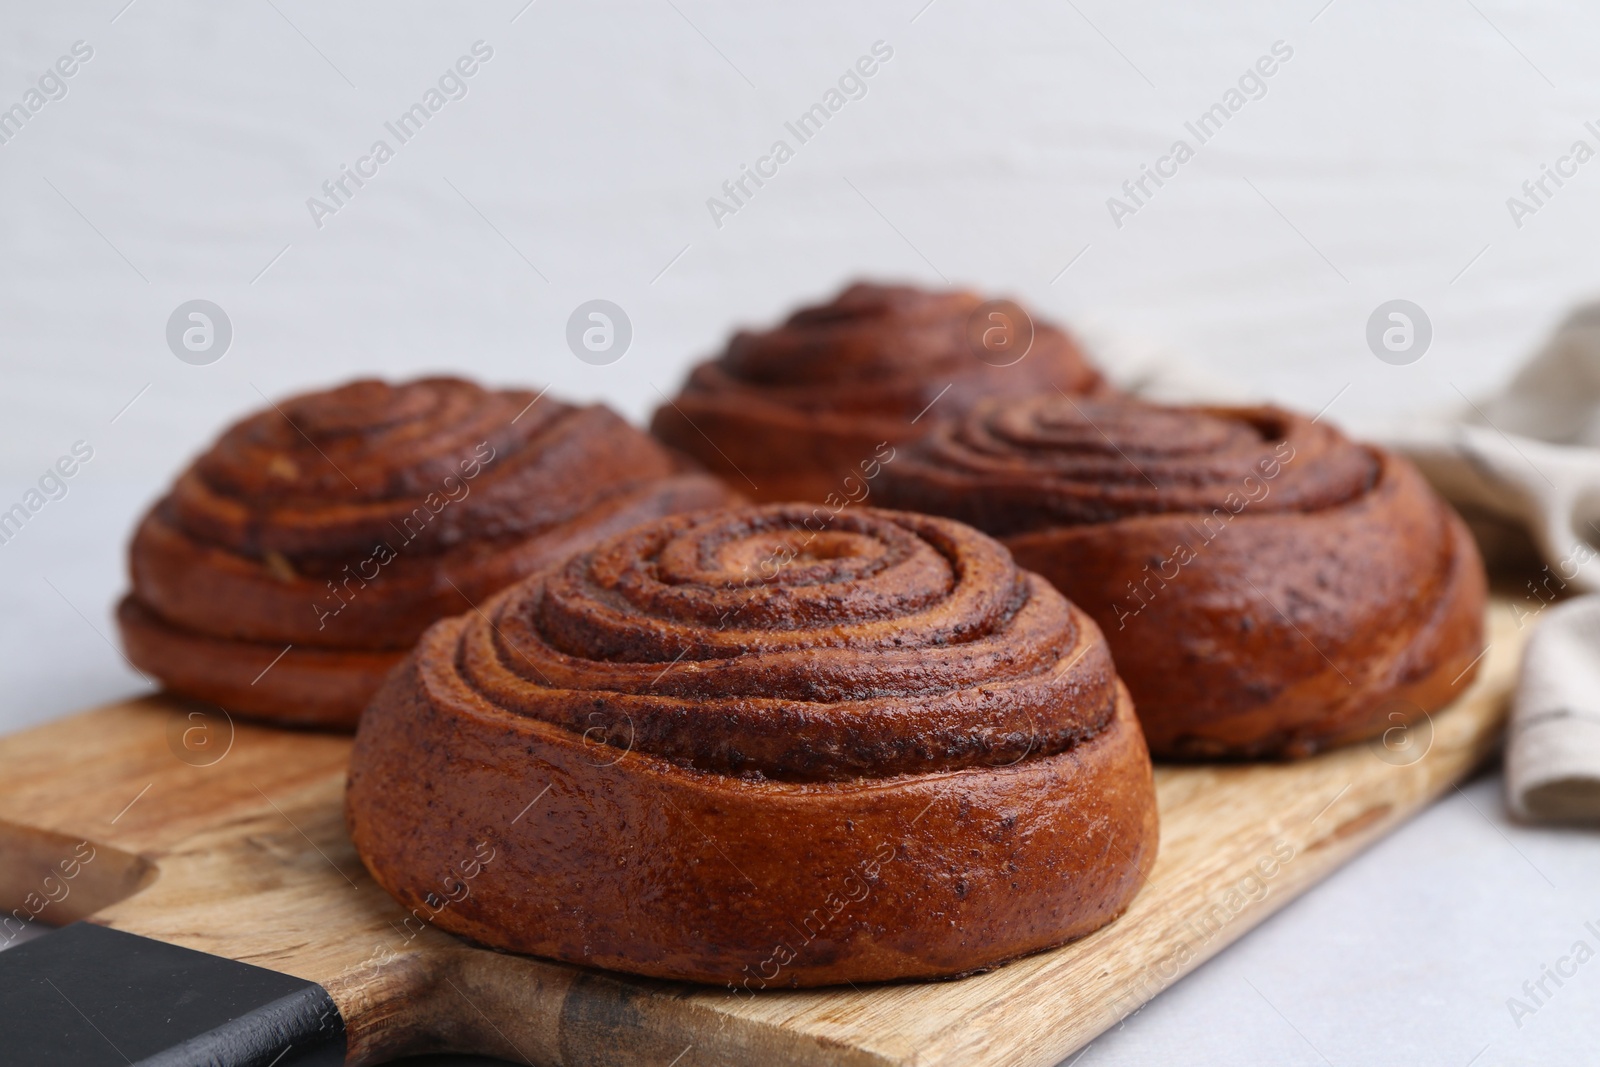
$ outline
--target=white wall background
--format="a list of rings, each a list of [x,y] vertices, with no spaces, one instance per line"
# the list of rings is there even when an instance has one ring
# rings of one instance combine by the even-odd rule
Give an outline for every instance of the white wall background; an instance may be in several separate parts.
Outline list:
[[[1574,300],[1600,289],[1600,161],[1587,166],[1519,230],[1504,201],[1568,148],[1600,114],[1599,11],[1588,5],[1474,0],[1187,4],[951,0],[750,5],[719,0],[502,1],[456,6],[256,0],[221,6],[151,0],[35,4],[9,0],[0,16],[0,107],[16,101],[79,39],[95,55],[0,153],[0,509],[80,438],[96,457],[0,554],[0,728],[18,728],[140,687],[105,639],[131,524],[182,463],[226,422],[271,396],[360,375],[456,371],[494,382],[537,382],[641,416],[737,323],[763,323],[859,274],[963,283],[1016,295],[1046,314],[1168,342],[1236,386],[1314,410],[1341,394],[1331,416],[1357,426],[1492,389]],[[1217,1061],[1321,1062],[1241,987],[1211,976],[1260,950],[1286,974],[1332,966],[1349,987],[1303,990],[1329,1055],[1462,1064],[1485,1041],[1501,1042],[1484,1063],[1583,1048],[1579,1022],[1600,986],[1568,999],[1566,1023],[1541,1015],[1545,1045],[1509,1028],[1501,1001],[1537,969],[1544,943],[1518,926],[1486,934],[1497,913],[1553,906],[1503,882],[1477,911],[1458,894],[1516,861],[1459,803],[1476,845],[1395,885],[1393,867],[1362,867],[1277,921],[1139,1018],[1097,1062],[1133,1062],[1170,1040]],[[495,50],[470,85],[320,230],[305,203],[480,38]],[[704,203],[880,39],[895,57],[741,212],[716,228]],[[1294,57],[1136,216],[1115,228],[1104,203],[1280,39]],[[1403,910],[1450,880],[1449,920],[1430,943],[1435,978],[1397,972],[1385,931],[1363,926],[1368,941],[1306,954],[1309,908],[1345,924],[1370,909],[1369,876]],[[586,366],[563,343],[567,314],[594,296],[619,302],[634,321],[634,347],[614,366]],[[1427,357],[1406,368],[1379,363],[1362,339],[1370,310],[1396,296],[1422,304],[1436,331]],[[199,296],[228,310],[236,338],[220,363],[190,367],[167,351],[164,323],[177,304]],[[1486,974],[1464,1002],[1430,1006],[1470,966]],[[1428,1018],[1382,1045],[1375,1011]]]

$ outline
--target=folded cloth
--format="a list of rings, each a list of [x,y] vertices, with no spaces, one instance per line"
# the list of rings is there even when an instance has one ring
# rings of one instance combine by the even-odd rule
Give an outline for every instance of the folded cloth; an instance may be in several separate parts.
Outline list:
[[[1545,566],[1513,604],[1520,625],[1538,624],[1528,646],[1513,704],[1507,746],[1505,782],[1510,810],[1528,820],[1600,822],[1600,596],[1589,595],[1544,609],[1563,595],[1600,592],[1600,328],[1600,302],[1577,308],[1500,394],[1465,411],[1458,424],[1415,427],[1387,442],[1408,454],[1441,492],[1466,514],[1484,514],[1521,525],[1536,546]]]
[[[1506,752],[1506,779],[1509,804],[1516,815],[1530,820],[1600,821],[1600,595],[1590,595],[1560,603],[1544,613],[1527,646],[1516,693]]]
[[[1455,418],[1417,422],[1383,435],[1386,443],[1408,454],[1440,492],[1465,512],[1485,514],[1523,526],[1547,564],[1540,583],[1551,591],[1600,592],[1600,459],[1600,302],[1577,309],[1503,391],[1483,403],[1472,403]]]

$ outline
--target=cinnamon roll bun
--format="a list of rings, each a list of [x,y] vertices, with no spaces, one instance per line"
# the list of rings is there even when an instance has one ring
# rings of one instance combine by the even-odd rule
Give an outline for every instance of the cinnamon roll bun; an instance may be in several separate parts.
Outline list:
[[[1131,707],[1095,623],[985,535],[945,519],[860,508],[823,522],[818,509],[789,505],[675,516],[627,532],[500,593],[481,610],[436,623],[362,717],[352,757],[346,814],[354,844],[379,884],[425,921],[495,948],[646,975],[728,985],[736,991],[961,974],[1068,941],[1108,923],[1124,909],[1154,862],[1158,832],[1150,762]],[[485,855],[491,873],[464,880]]]
[[[232,711],[297,723],[350,728],[383,677],[433,620],[465,610],[554,558],[628,526],[666,514],[729,503],[731,493],[602,406],[577,407],[521,390],[494,391],[456,378],[429,378],[396,385],[368,379],[275,403],[231,427],[191,465],[141,522],[130,548],[131,591],[117,610],[123,643],[131,661],[179,693],[212,701]]]
[[[1162,407],[1130,401],[1051,396],[981,403],[967,418],[946,423],[884,470],[880,498],[895,506],[958,518],[1001,538],[1022,565],[1043,575],[1099,622],[1133,697],[1152,752],[1165,758],[1294,757],[1376,735],[1453,700],[1470,679],[1482,649],[1486,582],[1479,554],[1463,524],[1404,458],[1353,441],[1326,425],[1277,408]]]
[[[833,491],[847,496],[846,478],[860,478],[862,466],[882,450],[919,437],[937,418],[960,414],[985,395],[1024,395],[1056,387],[1072,394],[1099,392],[1105,385],[1072,338],[1056,326],[1037,321],[1011,301],[987,301],[972,293],[856,283],[825,304],[799,309],[777,329],[738,332],[720,356],[695,367],[679,395],[656,410],[651,429],[659,439],[695,458],[744,494],[761,501],[822,500]]]

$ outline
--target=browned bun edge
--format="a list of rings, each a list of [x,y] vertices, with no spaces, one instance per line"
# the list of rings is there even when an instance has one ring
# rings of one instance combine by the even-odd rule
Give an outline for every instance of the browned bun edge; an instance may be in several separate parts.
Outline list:
[[[1114,718],[1096,737],[1056,755],[999,766],[853,782],[791,783],[704,774],[637,751],[623,755],[568,731],[488,705],[445,667],[465,620],[440,622],[375,699],[357,736],[346,808],[351,837],[375,879],[417,918],[487,946],[644,975],[728,986],[743,996],[761,989],[960,975],[1058,945],[1093,931],[1122,913],[1150,872],[1157,850],[1157,817],[1148,755],[1126,692],[1119,686]]]
[[[268,719],[288,725],[353,730],[363,707],[380,686],[388,671],[406,656],[403,650],[367,652],[296,647],[226,639],[173,627],[144,608],[130,595],[118,603],[117,622],[126,656],[138,668],[157,677],[173,691],[215,704],[232,714]]]
[[[1433,494],[1408,461],[1380,452],[1377,483],[1351,502],[1309,513],[1239,514],[1224,528],[1191,515],[1143,516],[1108,524],[1060,527],[1004,539],[1023,565],[1036,569],[1101,623],[1121,675],[1133,690],[1152,753],[1163,759],[1299,758],[1380,735],[1450,704],[1472,683],[1484,645],[1487,582],[1481,558],[1461,519]]]

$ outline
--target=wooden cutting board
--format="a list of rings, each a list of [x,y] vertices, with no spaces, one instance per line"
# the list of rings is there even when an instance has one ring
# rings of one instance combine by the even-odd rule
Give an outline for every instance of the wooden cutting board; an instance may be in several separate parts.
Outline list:
[[[1523,638],[1507,604],[1490,608],[1490,643],[1478,678],[1454,706],[1382,741],[1291,764],[1158,767],[1162,836],[1159,862],[1129,911],[1118,922],[1074,944],[960,981],[766,993],[741,999],[724,990],[626,977],[470,947],[430,927],[407,939],[406,914],[369,879],[344,832],[341,803],[348,739],[253,726],[162,696],[101,708],[0,740],[0,908],[37,907],[40,880],[88,841],[94,858],[76,867],[67,894],[42,906],[37,921],[57,925],[81,919],[320,982],[345,1017],[350,1064],[433,1050],[471,1051],[539,1064],[1051,1065],[1081,1047],[1462,779],[1497,746]]]

